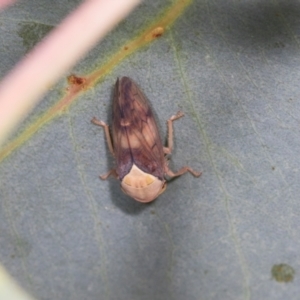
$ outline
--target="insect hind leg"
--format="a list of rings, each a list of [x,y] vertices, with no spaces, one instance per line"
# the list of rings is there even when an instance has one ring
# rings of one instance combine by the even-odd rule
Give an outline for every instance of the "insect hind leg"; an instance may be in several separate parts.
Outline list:
[[[190,173],[195,177],[200,177],[202,173],[203,172],[199,172],[195,171],[191,168],[187,166],[182,167],[181,169],[176,172],[175,173],[166,166],[165,169],[166,174],[171,178],[180,176],[188,172]]]
[[[110,171],[103,175],[98,176],[101,178],[99,179],[105,180],[109,177],[112,176],[116,178],[117,179],[118,179],[118,175],[115,169],[111,169]]]

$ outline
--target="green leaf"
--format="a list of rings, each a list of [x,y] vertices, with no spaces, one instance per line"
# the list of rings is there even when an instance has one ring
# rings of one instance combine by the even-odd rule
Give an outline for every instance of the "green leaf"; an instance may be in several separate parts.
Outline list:
[[[162,36],[146,44],[140,44],[130,54],[118,60],[76,97],[74,102],[44,121],[2,160],[0,167],[0,260],[24,288],[37,299],[136,299],[140,300],[195,299],[297,299],[300,289],[297,280],[300,242],[299,217],[299,188],[300,150],[299,127],[300,113],[299,96],[299,5],[294,1],[194,1],[185,10],[181,7],[177,19],[161,25],[166,15],[180,2],[147,0],[73,68],[69,73],[87,77],[105,66],[118,52],[152,26],[165,28]],[[93,116],[110,123],[112,92],[116,77],[128,76],[137,82],[150,101],[158,119],[162,137],[166,136],[165,121],[180,109],[186,116],[174,123],[175,147],[170,164],[172,170],[188,165],[204,173],[199,179],[187,174],[169,183],[166,191],[154,202],[147,205],[138,203],[123,194],[117,180],[100,181],[98,177],[114,166],[101,129],[90,122]],[[43,28],[55,27],[80,1],[33,1],[23,1],[1,13],[0,71],[3,76],[45,32]],[[65,77],[56,85],[23,124],[10,143],[38,121],[62,99],[68,85]],[[294,280],[284,285],[271,278],[272,266],[286,264],[295,270]],[[39,31],[20,34],[21,24],[38,24]]]

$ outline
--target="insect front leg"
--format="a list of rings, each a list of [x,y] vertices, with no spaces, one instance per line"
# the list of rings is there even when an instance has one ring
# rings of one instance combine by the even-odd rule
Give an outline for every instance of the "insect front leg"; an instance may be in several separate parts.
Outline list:
[[[196,177],[200,177],[202,173],[203,172],[197,172],[195,171],[191,168],[187,166],[182,167],[181,169],[174,173],[172,170],[171,171],[167,165],[165,167],[165,172],[168,176],[172,178],[175,177],[180,176],[186,173],[186,172],[190,172],[192,175]]]
[[[169,118],[167,122],[168,130],[168,147],[164,147],[164,149],[163,149],[165,154],[171,154],[173,149],[173,121],[174,121],[184,116],[183,112],[179,111],[176,115],[173,115],[170,119]]]
[[[91,121],[94,124],[100,126],[104,128],[106,138],[109,150],[114,157],[114,151],[112,142],[111,137],[109,130],[109,126],[104,122],[94,117]],[[108,174],[107,178],[109,176]]]
[[[113,156],[114,156],[114,151],[110,134],[109,130],[109,126],[104,122],[94,117],[91,121],[94,124],[100,126],[104,128],[105,134],[107,141],[108,147]],[[110,171],[103,175],[99,175],[100,179],[105,180],[110,176],[112,176],[116,178],[118,178],[118,175],[115,169],[111,169]]]

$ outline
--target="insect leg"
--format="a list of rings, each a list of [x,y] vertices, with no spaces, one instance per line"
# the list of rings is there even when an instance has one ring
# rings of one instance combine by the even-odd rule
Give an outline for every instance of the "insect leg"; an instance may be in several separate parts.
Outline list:
[[[165,155],[166,154],[167,156],[167,154],[171,154],[171,152],[169,148],[170,147],[163,147],[163,151]]]
[[[169,118],[167,122],[168,130],[168,147],[164,147],[164,153],[167,154],[171,154],[173,147],[173,121],[174,121],[184,116],[183,112],[179,111],[176,115],[173,115],[170,119]]]
[[[109,126],[104,122],[94,117],[91,121],[93,124],[100,126],[104,128],[105,134],[107,141],[108,147],[113,156],[114,156],[114,151],[112,142],[111,137],[109,130]]]
[[[190,172],[193,176],[198,177],[200,177],[202,173],[203,172],[197,172],[195,171],[191,168],[187,166],[182,167],[181,169],[174,173],[174,172],[169,169],[167,165],[165,167],[165,171],[168,176],[172,178],[175,177],[180,176],[186,173],[186,172]]]
[[[109,172],[103,175],[98,176],[101,178],[99,179],[105,180],[110,176],[112,175],[113,176],[116,178],[118,178],[118,175],[115,169],[111,169]]]

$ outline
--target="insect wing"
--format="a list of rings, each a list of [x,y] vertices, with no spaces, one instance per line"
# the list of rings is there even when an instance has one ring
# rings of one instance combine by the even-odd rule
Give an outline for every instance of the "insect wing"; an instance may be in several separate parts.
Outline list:
[[[116,85],[115,94],[113,102],[113,126],[112,131],[114,148],[117,167],[117,171],[120,181],[129,172],[133,164],[145,172],[154,175],[163,181],[164,169],[164,156],[162,144],[154,117],[150,107],[144,95],[133,81],[127,76],[117,80]]]

